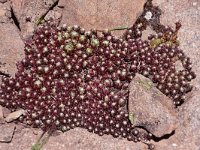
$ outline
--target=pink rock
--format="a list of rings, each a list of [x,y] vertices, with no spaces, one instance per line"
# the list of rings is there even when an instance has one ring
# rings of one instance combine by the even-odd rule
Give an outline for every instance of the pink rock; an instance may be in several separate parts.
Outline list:
[[[19,110],[18,110],[9,114],[5,119],[6,122],[11,122],[19,118],[19,117],[25,113],[26,112],[22,109],[21,109]]]
[[[52,6],[53,5],[55,4],[56,0],[44,0],[46,1],[40,0],[33,0],[35,1],[29,0],[11,0],[11,6],[18,21],[21,29],[21,34],[23,39],[25,39],[31,35],[38,21],[39,20],[40,20],[42,16],[46,14]],[[44,19],[43,17],[42,19]]]
[[[0,24],[0,35],[4,35],[2,36],[0,36],[0,45],[1,45],[0,49],[1,53],[0,57],[0,61],[5,64],[0,67],[0,71],[10,74],[13,77],[17,70],[16,65],[16,63],[21,60],[24,56],[23,47],[24,49],[24,44],[21,38],[20,37],[19,32],[16,26],[10,23],[5,23],[7,24]]]
[[[64,6],[63,11],[63,15],[61,23],[67,23],[68,25],[72,25],[76,24],[81,26],[87,29],[103,29],[108,28],[110,29],[118,27],[127,26],[132,26],[133,23],[136,19],[140,12],[142,12],[144,3],[147,1],[145,0],[138,1],[136,0],[125,0],[121,1],[105,0],[97,1],[92,0],[92,1],[88,0],[84,1],[82,0],[78,1],[70,0],[60,0],[58,6]],[[119,31],[115,34],[120,35]],[[122,33],[125,31],[121,32]]]
[[[0,3],[4,3],[8,1],[6,0],[0,0]]]
[[[0,125],[0,132],[1,130],[0,135],[0,142],[4,143],[8,143],[11,142],[12,138],[13,138],[13,134],[16,127],[16,125],[14,124],[2,124],[4,125]]]
[[[0,104],[0,120],[4,119],[3,118],[3,108]]]
[[[160,137],[166,134],[170,134],[171,132],[177,128],[177,117],[172,100],[167,97],[158,90],[149,79],[144,77],[144,76],[137,74],[133,80],[130,84],[130,91],[128,105],[130,119],[133,125],[137,126],[141,126],[145,128],[149,131],[154,135],[158,137]]]

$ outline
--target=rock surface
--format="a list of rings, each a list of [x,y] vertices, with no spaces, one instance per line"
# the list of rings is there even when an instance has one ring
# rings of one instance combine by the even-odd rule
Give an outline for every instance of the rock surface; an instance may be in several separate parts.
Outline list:
[[[0,3],[4,3],[8,1],[6,0],[0,0]]]
[[[4,125],[0,125],[0,132],[1,130],[0,135],[0,143],[7,143],[11,142],[11,141],[13,137],[13,135],[15,131],[16,126],[15,128],[16,125],[14,124],[2,124]],[[1,149],[1,145],[0,147]]]
[[[131,87],[129,89],[130,91],[128,103],[129,114],[133,114],[134,118],[131,121],[134,126],[139,126],[143,127],[157,137],[161,137],[165,135],[165,134],[169,134],[176,129],[178,125],[177,121],[177,117],[176,112],[174,107],[173,109],[173,104],[172,100],[167,97],[158,90],[153,84],[150,79],[138,74],[137,73],[135,77],[132,81],[129,86]]]
[[[16,16],[17,21],[19,22],[19,26],[21,30],[21,34],[24,39],[30,36],[34,30],[34,27],[40,22],[44,20],[45,15],[49,12],[50,8],[53,9],[54,4],[58,1],[56,0],[33,0],[35,1],[29,0],[11,0],[11,6]],[[53,15],[52,18],[54,17]]]
[[[200,94],[200,90],[198,89],[197,89],[191,93],[190,96],[190,97],[186,103],[185,103],[179,108],[178,117],[180,125],[178,129],[177,127],[175,134],[168,139],[167,140],[163,140],[158,143],[154,143],[157,145],[157,149],[161,149],[180,150],[199,150],[200,148],[200,102],[200,98],[199,100]]]
[[[7,3],[4,4],[0,3],[0,23],[3,24],[1,23],[6,23],[10,22],[11,15],[10,8],[9,4]]]
[[[18,110],[9,114],[8,115],[5,119],[6,122],[11,122],[17,119],[26,112],[22,109],[21,109],[19,110]]]
[[[3,108],[0,104],[0,124],[3,123],[4,116],[3,115]]]
[[[35,18],[36,18],[48,10],[52,6],[52,2],[49,0],[36,0],[32,1],[28,0],[11,0],[4,3],[0,3],[0,62],[7,63],[4,65],[0,64],[0,70],[8,73],[14,75],[16,70],[15,63],[19,60],[23,58],[23,42],[20,37],[21,34],[24,37],[31,35],[34,27]],[[123,0],[123,2],[119,0],[105,0],[101,1],[97,0],[59,0],[58,5],[53,8],[53,12],[59,12],[62,16],[62,23],[83,25],[86,29],[95,28],[101,29],[106,28],[110,28],[127,25],[132,25],[136,17],[142,10],[144,1],[128,0]],[[153,2],[161,8],[162,12],[161,21],[165,24],[172,25],[176,21],[181,21],[182,27],[178,35],[181,42],[181,46],[185,52],[191,57],[193,63],[193,67],[197,74],[197,78],[192,82],[199,90],[200,88],[200,64],[199,60],[200,56],[199,46],[200,48],[200,4],[199,0],[153,0]],[[136,143],[130,142],[124,139],[116,139],[110,136],[98,136],[79,128],[50,138],[49,142],[45,145],[44,149],[53,150],[55,149],[60,150],[66,149],[75,150],[79,149],[86,150],[94,149],[103,150],[143,150],[147,149],[147,146],[141,143]],[[161,149],[166,150],[199,150],[200,133],[198,133],[200,126],[198,116],[200,112],[198,108],[200,103],[198,97],[194,98],[192,95],[188,101],[180,108],[184,108],[179,112],[179,116],[181,124],[173,136],[155,143],[157,150]],[[41,131],[39,130],[33,132],[33,129],[27,128],[15,133],[12,143],[0,143],[0,149],[13,150],[13,146],[17,150],[26,149],[30,149],[33,143],[39,138]],[[12,6],[13,11],[20,25],[21,31],[18,28],[13,22],[12,16],[10,12],[10,6]],[[12,131],[12,124],[8,124],[11,128],[9,129],[4,126],[0,130],[4,129],[10,132]],[[196,91],[193,95],[199,95],[200,91]],[[34,134],[37,131],[39,134]],[[30,16],[31,20],[28,21]],[[1,2],[6,0],[1,0]]]
[[[11,23],[6,23],[8,24],[0,24],[0,46],[1,44],[0,53],[1,51],[0,58],[0,62],[3,64],[0,64],[0,71],[3,71],[1,72],[6,73],[12,76],[16,73],[17,69],[16,67],[16,63],[21,60],[24,56],[23,47],[24,49],[24,44],[20,38],[18,29]]]
[[[70,0],[60,0],[58,5],[60,6],[64,6],[63,12],[63,16],[61,22],[62,23],[67,23],[68,25],[72,25],[76,24],[81,26],[87,29],[103,29],[108,28],[110,29],[118,27],[127,26],[131,26],[136,19],[142,11],[143,10],[143,6],[146,1],[147,0],[140,0],[140,3],[136,0],[123,0],[123,2],[119,0],[84,0],[76,0],[78,1]],[[120,31],[115,34],[119,35]]]
[[[43,150],[66,150],[64,149],[71,150],[133,150],[131,149],[138,150],[147,150],[147,146],[143,144],[130,142],[125,139],[113,138],[114,137],[107,135],[101,136],[95,135],[97,134],[90,133],[86,130],[80,128],[76,128],[76,129],[68,131],[68,132],[57,134],[59,135],[54,135],[50,137],[48,142],[44,145]],[[17,132],[18,128],[17,127],[15,134],[13,138],[12,143],[0,143],[0,149],[13,150],[13,147],[15,147],[15,150],[29,150],[35,143],[38,139],[42,133],[42,131],[37,129],[24,128],[19,132]]]
[[[16,63],[21,60],[24,56],[23,47],[24,49],[24,43],[23,43],[19,34],[19,30],[17,28],[13,23],[13,21],[11,18],[11,12],[9,3],[1,4],[0,2],[0,71],[9,75],[14,76],[15,73],[17,69],[16,67]]]
[[[177,130],[178,134],[173,137],[173,138],[177,137],[178,142],[176,143],[181,143],[183,140],[184,142],[182,146],[181,144],[182,148],[195,149],[200,149],[200,110],[200,90],[197,90],[192,92],[192,96],[187,102],[183,104],[179,110],[179,118],[182,128],[178,128]]]

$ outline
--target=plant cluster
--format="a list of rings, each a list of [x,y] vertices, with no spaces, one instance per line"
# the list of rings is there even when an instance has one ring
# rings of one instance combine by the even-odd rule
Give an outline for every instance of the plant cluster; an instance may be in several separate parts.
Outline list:
[[[35,127],[39,127],[45,130],[54,128],[65,131],[78,127],[84,128],[99,135],[110,134],[115,137],[124,137],[131,141],[137,142],[143,140],[151,140],[152,133],[145,133],[141,132],[132,125],[129,119],[127,107],[129,92],[128,85],[137,73],[141,74],[149,78],[154,82],[158,89],[173,100],[175,105],[180,105],[184,100],[184,96],[192,87],[189,82],[195,77],[190,60],[178,47],[176,37],[176,29],[175,31],[168,27],[165,28],[165,32],[154,35],[150,35],[147,40],[142,40],[142,24],[137,24],[127,30],[123,38],[119,38],[111,34],[111,31],[107,30],[100,32],[96,30],[91,30],[86,32],[83,28],[76,25],[68,27],[65,23],[62,27],[57,27],[52,21],[42,25],[35,31],[33,36],[25,42],[25,58],[17,64],[18,71],[14,78],[8,77],[3,78],[0,90],[0,104],[14,111],[19,108],[26,110],[25,114],[19,118],[19,120]],[[182,63],[183,70],[177,70],[176,65],[177,60]]]

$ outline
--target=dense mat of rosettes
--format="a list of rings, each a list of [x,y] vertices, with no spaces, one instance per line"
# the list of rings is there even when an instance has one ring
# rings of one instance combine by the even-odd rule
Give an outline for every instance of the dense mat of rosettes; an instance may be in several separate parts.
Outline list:
[[[116,137],[121,136],[135,142],[142,140],[151,140],[151,134],[145,134],[134,128],[128,118],[127,104],[128,98],[128,88],[129,84],[137,72],[150,78],[164,94],[172,98],[175,104],[180,104],[184,99],[184,94],[192,89],[189,83],[195,76],[191,69],[191,62],[179,48],[166,43],[162,43],[152,48],[150,45],[151,41],[163,36],[162,34],[149,37],[146,41],[141,39],[140,25],[128,30],[125,39],[121,39],[114,36],[107,30],[101,33],[93,30],[87,32],[82,28],[78,26],[69,27],[65,25],[58,27],[50,22],[39,27],[34,33],[33,37],[27,40],[25,47],[25,58],[17,64],[18,70],[14,78],[3,77],[0,92],[0,104],[14,111],[19,108],[26,110],[26,113],[18,119],[35,127],[39,127],[45,130],[53,128],[65,131],[77,127],[82,127],[100,135],[106,134],[110,134]],[[184,69],[176,72],[175,63],[177,60],[181,61]]]

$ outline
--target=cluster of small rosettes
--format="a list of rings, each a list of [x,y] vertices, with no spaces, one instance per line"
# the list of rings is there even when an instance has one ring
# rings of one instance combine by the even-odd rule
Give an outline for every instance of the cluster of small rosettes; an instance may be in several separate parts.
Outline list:
[[[26,42],[25,49],[25,58],[17,64],[18,70],[14,78],[3,78],[0,90],[0,104],[14,111],[19,108],[26,110],[26,113],[19,119],[30,125],[42,128],[46,130],[54,128],[64,131],[77,127],[81,127],[100,135],[106,134],[110,134],[116,137],[121,136],[135,142],[142,140],[150,140],[152,135],[149,133],[139,132],[131,123],[128,118],[127,104],[128,96],[128,88],[129,84],[137,72],[151,78],[161,91],[173,99],[177,105],[184,99],[184,94],[191,89],[189,83],[195,76],[191,69],[191,65],[190,61],[180,49],[167,43],[158,44],[155,48],[151,46],[151,42],[163,36],[151,36],[148,40],[144,41],[139,37],[132,36],[134,31],[134,34],[140,32],[139,27],[136,31],[128,30],[129,36],[125,39],[121,39],[111,35],[109,30],[99,33],[95,29],[87,32],[82,28],[76,25],[72,27],[64,25],[61,27],[57,27],[51,22],[39,27],[34,33],[33,37]],[[177,60],[181,61],[184,69],[176,72],[175,63]],[[139,33],[135,35],[141,36]]]
[[[137,72],[151,79],[156,85],[159,90],[172,99],[175,105],[178,106],[184,102],[185,98],[185,94],[191,90],[192,86],[189,82],[196,77],[195,73],[192,70],[192,64],[189,57],[186,56],[183,51],[178,48],[179,44],[177,37],[177,32],[181,26],[180,23],[176,23],[176,29],[174,32],[170,27],[165,27],[164,33],[159,33],[156,35],[149,35],[148,40],[144,41],[139,38],[143,35],[142,34],[141,30],[143,30],[141,24],[139,24],[130,30],[127,31],[126,36],[127,41],[129,42],[128,45],[130,45],[136,49],[140,49],[137,53],[133,53],[132,56],[137,58],[139,65],[134,65],[134,69],[137,66],[138,69]],[[134,37],[138,37],[137,38],[138,42],[135,42]]]

